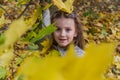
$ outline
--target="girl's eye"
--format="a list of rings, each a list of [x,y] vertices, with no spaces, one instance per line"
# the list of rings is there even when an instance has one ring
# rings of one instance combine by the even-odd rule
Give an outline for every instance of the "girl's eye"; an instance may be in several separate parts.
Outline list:
[[[72,30],[69,28],[65,30],[68,32]]]
[[[60,28],[57,28],[56,31],[60,31]]]

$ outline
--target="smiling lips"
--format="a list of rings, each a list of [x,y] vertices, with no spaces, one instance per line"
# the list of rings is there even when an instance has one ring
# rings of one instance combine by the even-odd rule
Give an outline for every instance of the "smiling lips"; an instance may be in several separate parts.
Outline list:
[[[67,41],[67,39],[59,39],[60,42],[63,43]]]

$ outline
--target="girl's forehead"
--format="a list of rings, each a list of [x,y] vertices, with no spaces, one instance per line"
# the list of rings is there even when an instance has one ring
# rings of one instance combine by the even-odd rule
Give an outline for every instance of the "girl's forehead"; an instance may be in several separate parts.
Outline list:
[[[74,22],[75,24],[74,19],[70,18],[57,18],[56,20],[55,18],[55,23],[73,23],[74,25]]]
[[[70,28],[68,27],[72,28],[75,28],[75,24],[74,19],[68,18],[60,18],[55,20],[55,24],[57,27],[66,28]]]
[[[55,20],[55,23],[58,24],[72,24],[70,25],[75,24],[74,19],[68,18],[59,18]]]

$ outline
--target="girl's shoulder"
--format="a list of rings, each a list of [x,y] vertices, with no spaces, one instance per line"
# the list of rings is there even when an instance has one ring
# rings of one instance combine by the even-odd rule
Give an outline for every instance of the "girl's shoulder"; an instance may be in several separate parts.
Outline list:
[[[75,46],[75,50],[77,54],[77,56],[84,56],[85,53],[86,52],[77,46]]]
[[[61,48],[59,47],[54,48],[56,49],[52,49],[48,51],[48,55],[53,56],[65,56],[68,49]],[[84,52],[85,54],[84,50],[83,50],[77,46],[74,46],[74,49],[78,57],[84,56]]]

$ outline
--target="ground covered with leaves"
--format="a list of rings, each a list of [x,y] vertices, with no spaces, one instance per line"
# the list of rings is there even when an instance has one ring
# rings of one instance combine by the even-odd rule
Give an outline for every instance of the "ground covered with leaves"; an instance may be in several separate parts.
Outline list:
[[[91,39],[97,42],[98,43],[102,41],[109,41],[107,42],[116,41],[120,41],[120,4],[119,0],[94,0],[90,1],[86,0],[79,0],[81,1],[76,0],[75,5],[76,6],[75,9],[78,13],[78,14],[80,17],[82,23],[84,27],[85,33],[85,39],[89,42]]]

